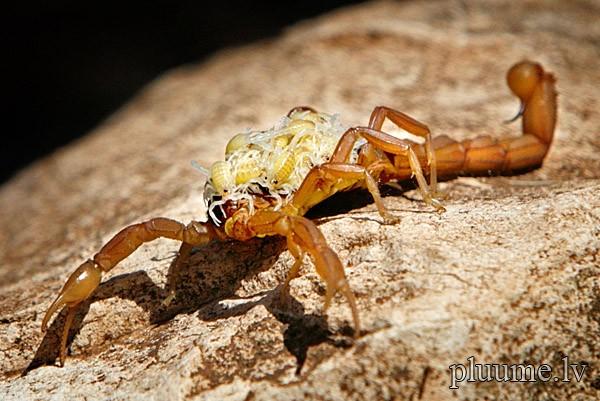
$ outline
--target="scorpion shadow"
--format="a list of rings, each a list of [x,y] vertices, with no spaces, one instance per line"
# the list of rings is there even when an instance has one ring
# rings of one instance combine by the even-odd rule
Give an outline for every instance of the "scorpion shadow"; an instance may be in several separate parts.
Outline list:
[[[326,342],[338,347],[348,347],[349,343],[334,339],[324,316],[305,313],[303,305],[288,294],[284,303],[279,302],[281,285],[265,292],[265,296],[256,301],[249,301],[231,308],[221,306],[217,301],[232,297],[244,280],[272,267],[281,253],[286,250],[285,238],[272,237],[242,242],[238,241],[212,242],[194,250],[188,268],[181,271],[177,281],[176,298],[167,306],[162,303],[168,294],[166,289],[154,283],[144,270],[115,276],[102,283],[90,298],[79,305],[67,338],[67,350],[80,331],[92,303],[115,297],[132,301],[149,313],[149,319],[152,324],[161,325],[180,314],[191,314],[199,311],[198,317],[206,321],[214,321],[244,314],[258,304],[263,304],[275,318],[287,326],[284,335],[284,346],[297,359],[297,373],[301,372],[309,347]],[[59,356],[60,341],[68,309],[64,308],[53,320],[28,366],[22,371],[21,376],[40,366],[53,365]],[[352,334],[354,330],[350,326],[341,328],[343,334]],[[83,355],[94,354],[95,347],[92,343]],[[342,213],[334,203],[335,213]],[[253,294],[253,299],[262,294]]]

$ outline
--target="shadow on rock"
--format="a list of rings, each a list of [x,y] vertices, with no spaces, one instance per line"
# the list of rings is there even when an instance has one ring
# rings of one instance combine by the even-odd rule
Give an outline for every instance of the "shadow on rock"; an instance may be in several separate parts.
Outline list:
[[[198,318],[207,321],[215,321],[243,315],[258,305],[262,305],[280,322],[288,326],[282,336],[285,348],[296,358],[296,374],[300,374],[306,360],[309,348],[315,346],[326,343],[337,348],[348,348],[352,346],[353,342],[354,329],[349,325],[342,327],[341,332],[336,335],[329,328],[326,315],[320,314],[306,314],[303,305],[288,293],[281,297],[282,285],[277,288],[260,294],[253,294],[252,300],[232,306],[227,306],[216,302],[198,311]],[[262,297],[256,299],[257,295]]]
[[[297,365],[296,374],[299,375],[306,360],[309,348],[315,346],[325,343],[329,344],[337,348],[347,348],[351,347],[353,343],[352,336],[341,337],[336,337],[330,330],[326,319],[326,315],[318,314],[292,314],[280,311],[276,309],[269,309],[280,322],[289,325],[284,333],[284,344],[286,348],[291,354],[295,356]],[[342,332],[353,332],[353,329],[349,327],[343,327]],[[290,297],[295,303],[299,304],[296,300]]]

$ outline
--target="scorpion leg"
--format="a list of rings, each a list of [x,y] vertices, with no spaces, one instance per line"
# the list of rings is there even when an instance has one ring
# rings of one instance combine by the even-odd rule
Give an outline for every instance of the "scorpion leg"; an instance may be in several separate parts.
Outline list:
[[[313,168],[306,177],[299,188],[294,194],[290,202],[284,207],[284,211],[289,214],[296,215],[303,215],[311,208],[327,198],[340,191],[349,189],[359,184],[364,184],[372,195],[379,213],[386,223],[393,223],[399,220],[387,211],[381,197],[376,179],[382,171],[388,168],[388,165],[379,163],[371,166],[365,167],[356,164],[340,163],[324,163]],[[393,168],[390,163],[389,167]]]
[[[283,303],[284,299],[288,292],[289,288],[289,284],[294,278],[298,277],[300,270],[302,264],[304,259],[305,253],[292,239],[288,237],[287,242],[288,249],[292,255],[295,259],[294,263],[290,269],[285,280],[280,293],[280,302]]]
[[[339,163],[347,161],[357,140],[361,137],[365,139],[376,148],[384,152],[392,154],[396,156],[402,156],[402,158],[395,157],[399,159],[407,158],[412,176],[416,178],[418,186],[425,203],[432,206],[442,213],[445,210],[441,203],[435,198],[427,184],[420,162],[414,149],[414,144],[409,141],[398,138],[378,130],[366,127],[354,127],[349,129],[343,134],[336,147],[331,159],[331,163]]]
[[[207,242],[216,236],[211,227],[205,223],[193,222],[186,226],[176,221],[164,218],[155,218],[145,222],[134,224],[123,229],[108,242],[101,249],[92,259],[86,261],[77,268],[68,279],[55,300],[48,309],[42,321],[41,329],[45,332],[49,320],[55,312],[65,305],[69,308],[61,339],[60,362],[63,366],[66,353],[66,344],[69,331],[77,306],[91,295],[101,282],[102,273],[110,270],[123,259],[127,257],[141,245],[160,237],[178,240],[191,245],[199,245]]]
[[[324,236],[312,221],[303,217],[287,215],[284,211],[259,211],[248,220],[248,227],[256,236],[279,235],[286,237],[290,249],[297,261],[288,275],[287,282],[296,276],[304,253],[308,253],[313,260],[317,272],[326,284],[326,292],[324,304],[324,313],[328,309],[334,296],[339,292],[345,297],[349,304],[352,314],[355,330],[355,338],[360,334],[360,322],[355,297],[346,279],[343,267],[336,253],[328,246]]]
[[[429,167],[430,189],[433,196],[439,196],[437,189],[437,167],[436,156],[432,144],[431,132],[428,126],[402,112],[390,108],[385,106],[379,106],[374,108],[370,117],[369,123],[369,127],[380,131],[386,118],[387,118],[397,126],[412,134],[425,138],[425,150]]]

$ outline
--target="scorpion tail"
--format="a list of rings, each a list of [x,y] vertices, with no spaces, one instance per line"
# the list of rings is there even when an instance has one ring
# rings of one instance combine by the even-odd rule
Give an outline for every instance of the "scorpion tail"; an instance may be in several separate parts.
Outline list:
[[[518,116],[522,117],[522,127],[523,135],[519,137],[497,140],[489,136],[481,136],[460,142],[454,140],[444,135],[434,138],[433,144],[437,161],[437,170],[440,175],[467,174],[500,174],[538,167],[543,161],[548,151],[553,138],[556,122],[556,114],[557,104],[556,100],[555,79],[552,74],[545,72],[539,64],[527,61],[523,61],[514,65],[507,74],[507,82],[512,91],[521,101],[522,111]]]

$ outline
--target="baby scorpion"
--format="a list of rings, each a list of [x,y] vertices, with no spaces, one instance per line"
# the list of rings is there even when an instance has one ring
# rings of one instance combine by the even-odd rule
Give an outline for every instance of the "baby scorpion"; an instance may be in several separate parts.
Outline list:
[[[274,127],[265,131],[254,131],[236,135],[228,142],[225,160],[214,163],[210,169],[199,168],[209,177],[204,188],[208,212],[208,222],[193,221],[187,225],[162,217],[131,225],[121,230],[90,259],[81,264],[71,275],[43,318],[42,331],[46,330],[48,322],[55,312],[64,306],[68,308],[60,345],[60,364],[64,365],[67,338],[77,306],[91,295],[101,282],[102,274],[109,271],[141,245],[160,237],[182,241],[167,284],[169,294],[164,303],[168,303],[175,297],[175,286],[178,273],[187,263],[193,247],[215,240],[233,239],[243,241],[254,237],[281,236],[286,238],[289,251],[295,260],[283,285],[282,294],[286,293],[291,280],[297,277],[306,253],[312,258],[317,272],[326,284],[324,312],[338,291],[344,296],[351,308],[355,335],[360,335],[360,321],[354,295],[346,279],[342,263],[315,224],[303,216],[311,208],[337,192],[360,187],[367,188],[374,200],[379,213],[386,223],[398,221],[385,209],[377,184],[414,178],[425,203],[439,211],[445,210],[437,196],[437,176],[492,174],[503,174],[540,166],[551,144],[556,121],[556,103],[555,78],[536,63],[524,61],[514,65],[507,73],[507,84],[522,103],[516,119],[522,117],[522,137],[497,140],[485,135],[460,142],[443,135],[432,139],[429,127],[405,114],[387,107],[377,107],[372,111],[368,125],[343,130],[336,116],[318,112],[310,107],[295,107]],[[386,119],[412,134],[424,138],[424,145],[385,133],[381,129]]]

